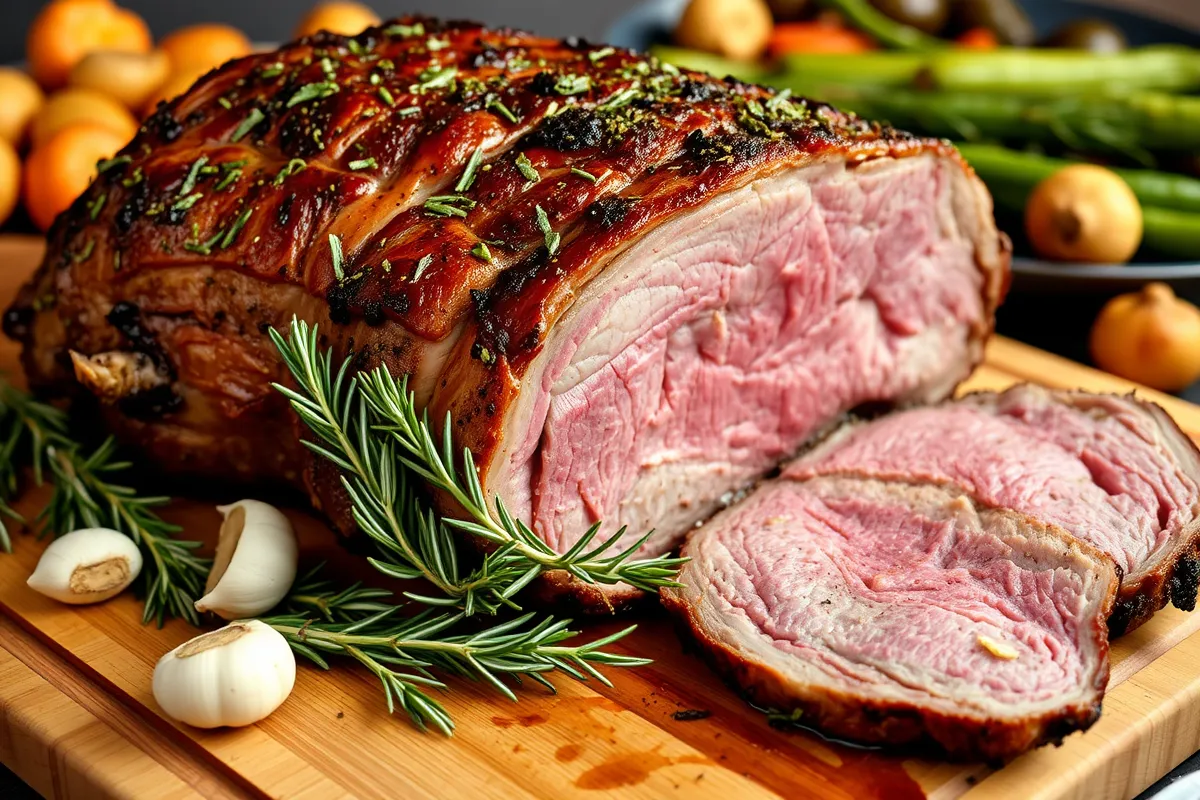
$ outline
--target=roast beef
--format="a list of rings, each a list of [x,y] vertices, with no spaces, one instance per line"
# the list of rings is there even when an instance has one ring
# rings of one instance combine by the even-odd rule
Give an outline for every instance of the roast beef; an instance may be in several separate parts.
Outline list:
[[[567,547],[597,518],[633,537],[657,528],[646,553],[667,551],[729,493],[754,481],[851,408],[929,403],[945,398],[978,361],[1006,280],[1007,250],[995,227],[986,190],[949,144],[912,137],[815,103],[671,67],[629,51],[411,17],[348,38],[323,34],[221,67],[158,112],[53,228],[43,267],[6,316],[6,330],[23,342],[28,377],[43,392],[85,389],[104,400],[107,425],[169,471],[299,485],[344,530],[354,527],[335,475],[298,446],[299,424],[269,384],[286,377],[266,333],[296,316],[320,325],[324,343],[362,368],[381,363],[403,374],[436,420],[453,411],[455,439],[474,452],[485,488],[556,547]]]
[[[1169,601],[1190,612],[1195,606],[1200,565],[1196,550],[1200,531],[1200,452],[1160,407],[1133,397],[1054,391],[1023,384],[1002,393],[978,393],[944,406],[897,413],[869,423],[846,425],[815,450],[789,467],[788,474],[800,479],[821,473],[952,484],[986,505],[1011,509],[1068,531],[1110,556],[1124,578],[1110,625],[1114,636],[1137,627]]]
[[[1106,620],[1118,583],[1116,568],[1107,556],[1059,528],[1008,510],[983,508],[957,490],[942,486],[833,476],[802,481],[787,477],[766,483],[743,502],[718,515],[689,537],[682,553],[692,559],[681,572],[682,588],[664,591],[664,601],[697,640],[715,667],[758,705],[798,717],[800,722],[841,738],[870,743],[934,743],[956,758],[1002,760],[1091,724],[1097,718],[1108,675]]]

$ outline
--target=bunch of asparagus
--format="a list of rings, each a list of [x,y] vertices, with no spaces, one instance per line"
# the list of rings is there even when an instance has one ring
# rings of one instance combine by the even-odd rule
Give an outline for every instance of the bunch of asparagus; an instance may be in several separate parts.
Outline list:
[[[1113,165],[1137,194],[1145,212],[1145,248],[1163,257],[1200,258],[1200,179],[1162,170],[1174,167],[1200,171],[1200,97],[1187,94],[1200,90],[1200,51],[1178,46],[1151,46],[1109,55],[1063,50],[1019,50],[967,51],[916,44],[900,49],[859,54],[794,54],[770,69],[670,47],[657,48],[657,56],[676,65],[792,90],[797,95],[818,98],[870,118],[888,121],[896,127],[954,140],[993,192],[998,205],[1019,212],[1036,183],[1074,160],[1085,159]]]

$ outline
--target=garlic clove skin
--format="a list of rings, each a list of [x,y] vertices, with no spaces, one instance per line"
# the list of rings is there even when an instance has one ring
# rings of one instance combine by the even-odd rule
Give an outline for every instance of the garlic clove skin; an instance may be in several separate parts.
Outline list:
[[[254,500],[243,500],[217,509],[225,516],[219,535],[214,562],[205,588],[206,594],[194,604],[198,612],[211,611],[228,621],[261,615],[274,607],[285,597],[296,577],[298,561],[298,546],[293,528],[286,516],[273,506]]]
[[[136,544],[127,536],[117,531],[103,528],[80,529],[59,537],[45,549],[34,571],[27,581],[29,587],[48,597],[68,604],[79,605],[103,602],[124,591],[139,575],[143,565],[143,557]]]
[[[152,685],[153,694],[163,712],[172,718],[197,728],[239,727],[253,724],[267,717],[285,701],[294,687],[296,667],[294,654],[283,636],[268,625],[258,620],[236,622],[192,639],[163,656],[155,667]]]

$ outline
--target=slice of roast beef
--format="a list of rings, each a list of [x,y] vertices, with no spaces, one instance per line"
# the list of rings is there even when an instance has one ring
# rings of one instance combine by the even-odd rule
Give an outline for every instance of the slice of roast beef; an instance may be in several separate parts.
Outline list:
[[[978,393],[939,407],[904,411],[867,423],[846,425],[786,470],[794,478],[833,474],[953,484],[986,505],[1007,508],[1065,529],[1109,555],[1124,577],[1110,626],[1113,636],[1137,627],[1169,601],[1189,612],[1195,607],[1200,566],[1200,454],[1193,443],[1158,405],[1134,397],[1057,391],[1022,384],[1001,393]]]
[[[664,603],[682,622],[715,668],[756,704],[786,713],[800,712],[799,721],[833,736],[866,743],[932,743],[957,758],[1004,760],[1088,726],[1097,718],[1108,675],[1106,620],[1118,583],[1115,567],[1103,553],[1056,527],[1011,511],[981,507],[948,487],[826,476],[805,481],[784,478],[766,483],[739,504],[718,515],[689,537],[682,553],[691,558],[681,574],[682,588],[663,591]]]
[[[344,531],[354,527],[336,476],[298,445],[299,424],[269,384],[285,376],[266,333],[297,315],[321,326],[324,343],[362,368],[381,363],[403,374],[435,420],[453,411],[457,443],[473,449],[484,486],[553,545],[566,548],[597,518],[634,536],[656,527],[646,554],[669,550],[728,493],[754,481],[851,408],[928,403],[946,397],[979,360],[1006,278],[1007,253],[983,185],[950,146],[868,123],[824,105],[667,66],[633,52],[411,17],[348,38],[325,34],[229,63],[159,110],[54,228],[43,268],[7,315],[5,329],[22,341],[30,381],[47,392],[81,387],[103,399],[110,428],[166,468],[197,475],[299,484]],[[331,235],[345,256],[334,262]]]

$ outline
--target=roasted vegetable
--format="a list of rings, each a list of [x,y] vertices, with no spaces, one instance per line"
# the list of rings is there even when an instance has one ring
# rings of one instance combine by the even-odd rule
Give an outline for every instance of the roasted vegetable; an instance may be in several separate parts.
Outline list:
[[[1044,46],[1058,48],[1085,50],[1093,53],[1104,54],[1116,53],[1127,49],[1128,43],[1122,30],[1106,20],[1086,19],[1072,22],[1059,28],[1042,42]]]
[[[769,41],[768,52],[774,59],[790,53],[841,54],[858,54],[874,50],[877,46],[868,36],[856,30],[820,21],[808,22],[781,23],[775,25]]]
[[[1008,188],[1020,190],[1026,194],[1037,184],[1056,172],[1077,162],[1030,153],[1020,152],[993,145],[959,144],[959,151],[994,192]],[[1178,174],[1136,169],[1113,169],[1127,183],[1147,213],[1150,207],[1190,212],[1200,215],[1200,180]],[[1024,204],[1024,194],[1019,197],[1020,206]]]
[[[929,35],[914,27],[893,20],[873,6],[869,0],[819,0],[823,6],[839,12],[847,19],[850,24],[869,35],[874,39],[890,47],[903,50],[934,50],[948,46],[945,41]]]
[[[755,59],[765,51],[773,27],[772,15],[764,0],[690,0],[674,32],[675,41],[681,45],[735,59]]]
[[[971,29],[982,28],[992,31],[1002,44],[1024,47],[1032,44],[1036,37],[1036,31],[1032,23],[1018,3],[1013,0],[954,0],[952,10],[952,27],[956,30],[964,32]]]
[[[1145,249],[1160,255],[1184,259],[1200,258],[1200,180],[1183,176],[1144,170],[1121,170],[1113,170],[1121,176],[1133,191],[1142,207],[1143,245]],[[960,151],[988,186],[998,207],[1022,213],[1030,194],[1037,183],[1056,171],[1077,162],[1018,152],[990,145],[960,145]]]
[[[1177,298],[1169,286],[1163,283],[1150,283],[1141,292],[1118,296],[1107,303],[1100,313],[1091,332],[1090,345],[1094,362],[1104,370],[1159,390],[1180,391],[1200,379],[1200,309],[1188,302]]]
[[[950,0],[870,0],[871,4],[877,9],[891,19],[931,35],[938,35],[946,25],[950,15]]]
[[[1107,168],[1083,163],[1067,166],[1037,184],[1025,205],[1025,227],[1029,242],[1040,255],[1055,260],[1098,264],[1121,264],[1127,262],[1140,246],[1143,230],[1142,211],[1136,196],[1125,181]]]

